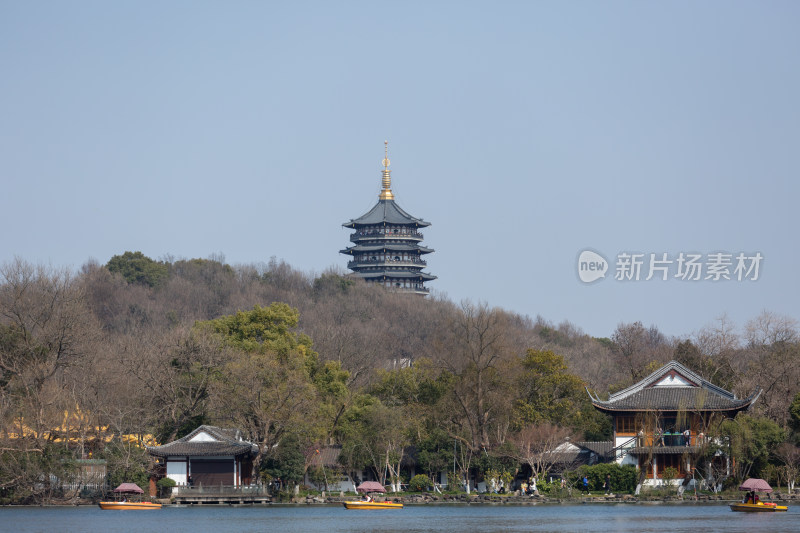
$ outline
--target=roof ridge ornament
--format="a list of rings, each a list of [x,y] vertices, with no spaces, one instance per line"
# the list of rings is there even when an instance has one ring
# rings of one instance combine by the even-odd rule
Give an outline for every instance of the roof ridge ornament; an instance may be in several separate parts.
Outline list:
[[[385,140],[385,156],[382,162],[384,169],[382,172],[382,189],[378,199],[383,200],[393,200],[394,196],[391,190],[391,170],[389,170],[390,161],[388,157],[388,140]]]

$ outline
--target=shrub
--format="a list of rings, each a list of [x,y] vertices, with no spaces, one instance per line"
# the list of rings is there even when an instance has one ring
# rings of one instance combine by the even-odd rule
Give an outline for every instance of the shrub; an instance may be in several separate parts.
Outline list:
[[[665,468],[664,469],[662,473],[662,479],[667,480],[672,480],[677,478],[678,476],[678,472],[676,468],[670,466]]]
[[[172,487],[176,486],[176,482],[172,479],[168,477],[163,477],[165,478],[160,479],[156,484],[158,488],[160,496],[163,497],[171,493]]]
[[[632,465],[626,465],[622,466],[616,463],[604,463],[591,466],[582,466],[573,474],[569,480],[573,486],[578,486],[577,481],[581,479],[584,475],[588,478],[590,490],[602,490],[607,475],[611,475],[611,488],[613,492],[626,492],[631,493],[635,490],[637,482],[637,475],[636,468]]]
[[[418,474],[411,479],[408,485],[409,491],[416,492],[426,492],[432,484],[431,480],[427,475],[423,474]]]

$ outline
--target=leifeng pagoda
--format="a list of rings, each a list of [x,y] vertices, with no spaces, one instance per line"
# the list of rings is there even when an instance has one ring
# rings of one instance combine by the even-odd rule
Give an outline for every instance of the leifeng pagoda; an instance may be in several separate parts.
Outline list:
[[[350,235],[350,240],[354,245],[339,252],[351,256],[347,266],[359,277],[370,283],[377,283],[393,290],[425,295],[430,291],[423,284],[437,277],[421,271],[428,263],[421,257],[435,250],[420,245],[423,235],[419,232],[420,228],[427,227],[430,223],[409,214],[396,203],[391,188],[391,172],[389,168],[388,141],[385,145],[385,156],[383,160],[382,185],[378,203],[369,211],[360,217],[347,222],[342,225],[356,231]]]

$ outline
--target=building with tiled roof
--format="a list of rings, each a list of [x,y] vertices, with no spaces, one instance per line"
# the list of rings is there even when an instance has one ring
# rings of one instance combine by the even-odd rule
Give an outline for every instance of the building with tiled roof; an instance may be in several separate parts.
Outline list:
[[[219,428],[214,426],[202,425],[189,434],[179,439],[161,446],[147,447],[147,452],[161,463],[165,476],[172,479],[179,485],[215,485],[234,486],[247,485],[251,483],[252,460],[257,454],[258,446],[243,439],[241,433],[237,430]]]
[[[350,235],[350,240],[354,245],[339,252],[351,256],[348,266],[356,276],[370,283],[375,283],[397,291],[427,294],[429,290],[423,284],[437,277],[422,271],[428,264],[422,257],[435,251],[420,245],[423,237],[419,230],[431,224],[409,214],[396,203],[391,188],[391,172],[389,168],[388,151],[383,161],[382,186],[378,203],[369,211],[360,217],[344,223],[344,227],[356,230]]]
[[[743,399],[737,398],[735,394],[709,382],[677,361],[671,361],[634,385],[609,396],[608,400],[603,400],[589,393],[593,406],[613,419],[614,439],[608,452],[621,464],[633,464],[639,469],[646,469],[648,484],[656,485],[662,483],[664,468],[673,467],[681,477],[694,472],[695,463],[707,441],[710,424],[721,417],[734,418],[738,412],[748,410],[758,398],[760,389]],[[717,458],[724,461],[728,458]]]

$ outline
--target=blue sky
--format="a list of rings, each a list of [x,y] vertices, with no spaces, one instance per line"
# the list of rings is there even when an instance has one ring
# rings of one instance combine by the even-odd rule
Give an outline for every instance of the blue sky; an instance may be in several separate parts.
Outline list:
[[[222,253],[230,264],[267,262],[273,256],[309,272],[345,266],[348,233],[340,224],[367,211],[378,200],[383,141],[388,138],[395,197],[405,211],[429,221],[424,244],[435,249],[427,270],[440,277],[428,286],[455,300],[470,299],[558,322],[567,319],[594,336],[609,336],[618,323],[640,320],[672,335],[689,335],[724,313],[739,326],[765,309],[800,319],[796,204],[799,195],[800,95],[800,4],[793,2],[178,2],[0,1],[0,225],[0,263],[18,256],[32,262],[77,268],[91,257],[102,263],[129,249],[154,257],[195,258]],[[762,253],[758,281],[614,281],[614,259],[620,253]],[[586,285],[577,276],[577,255],[588,247],[611,261],[606,278]]]

